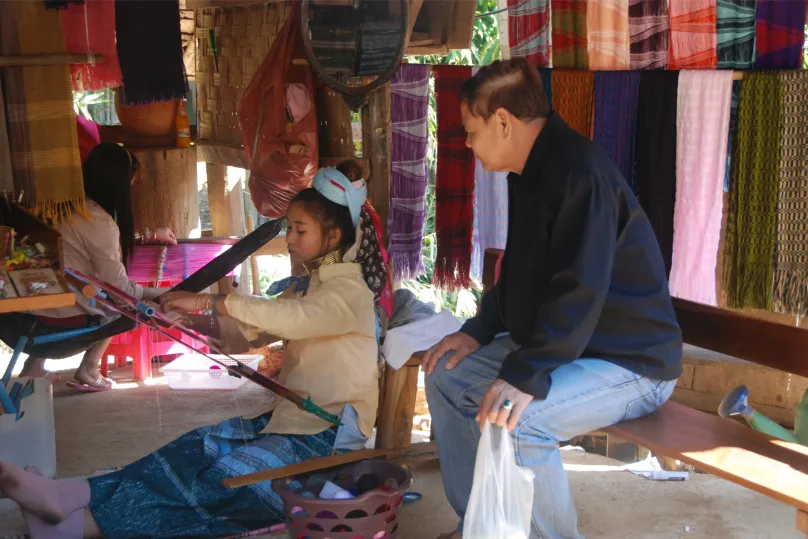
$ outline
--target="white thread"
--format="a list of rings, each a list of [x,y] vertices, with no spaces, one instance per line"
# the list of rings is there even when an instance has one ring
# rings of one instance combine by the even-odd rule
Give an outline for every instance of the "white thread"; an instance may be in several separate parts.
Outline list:
[[[88,64],[93,68],[96,64],[95,55],[92,51],[90,46],[89,31],[89,25],[88,18],[87,5],[85,1],[84,3],[85,34],[86,38]]]

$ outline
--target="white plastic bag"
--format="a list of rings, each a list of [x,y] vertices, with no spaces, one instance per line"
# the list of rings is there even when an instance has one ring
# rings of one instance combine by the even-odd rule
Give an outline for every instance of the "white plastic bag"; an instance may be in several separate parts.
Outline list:
[[[465,517],[463,532],[463,539],[528,539],[530,533],[531,513],[534,495],[533,488],[534,471],[521,467],[516,464],[512,442],[506,428],[492,426],[487,420],[482,431],[476,458],[472,491]]]

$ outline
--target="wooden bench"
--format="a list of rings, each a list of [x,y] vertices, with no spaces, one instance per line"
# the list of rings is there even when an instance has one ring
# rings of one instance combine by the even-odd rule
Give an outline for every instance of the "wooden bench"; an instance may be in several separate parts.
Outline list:
[[[724,418],[669,401],[656,412],[642,418],[618,424],[604,429],[607,433],[648,448],[655,454],[676,459],[797,508],[797,529],[808,537],[808,447],[775,439],[754,430],[741,422]],[[808,352],[808,330],[753,318],[737,312],[674,299],[674,305],[685,342],[695,346],[800,376],[808,376],[808,362],[802,359]],[[501,252],[488,249],[485,254],[483,283],[486,290],[494,284],[496,264]]]

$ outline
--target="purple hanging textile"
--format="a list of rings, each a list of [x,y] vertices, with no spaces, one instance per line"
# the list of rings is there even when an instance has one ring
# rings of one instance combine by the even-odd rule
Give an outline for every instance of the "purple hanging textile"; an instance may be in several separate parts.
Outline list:
[[[755,69],[799,69],[802,56],[804,38],[806,0],[758,0],[756,16],[756,37],[755,44],[756,54]]]
[[[427,166],[426,161],[428,134],[429,65],[402,64],[392,79],[391,94],[391,109],[392,131],[389,236],[389,254],[393,269],[393,278],[398,281],[412,279],[425,272],[421,257],[421,250],[426,211]]]
[[[594,91],[595,97],[594,141],[605,150],[636,194],[636,184],[633,173],[635,138],[640,79],[640,73],[627,71],[602,71],[595,73]]]

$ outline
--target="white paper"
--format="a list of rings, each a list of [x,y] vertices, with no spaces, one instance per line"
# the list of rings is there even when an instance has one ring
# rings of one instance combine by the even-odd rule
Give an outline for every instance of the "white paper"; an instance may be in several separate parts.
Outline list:
[[[398,369],[406,363],[414,353],[427,350],[449,334],[457,332],[461,327],[461,323],[454,317],[450,311],[445,310],[428,318],[422,319],[407,325],[388,330],[382,349],[386,362],[394,369]]]

